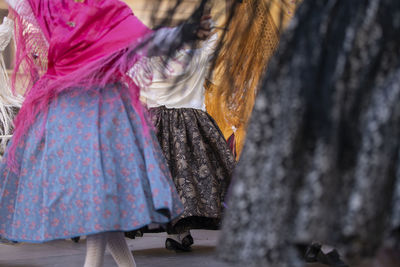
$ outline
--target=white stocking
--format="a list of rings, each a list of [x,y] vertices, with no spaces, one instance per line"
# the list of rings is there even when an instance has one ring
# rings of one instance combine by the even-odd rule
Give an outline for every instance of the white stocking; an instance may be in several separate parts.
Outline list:
[[[121,232],[109,232],[108,235],[108,243],[107,241],[108,248],[112,255],[118,266],[119,267],[136,267],[136,263],[135,262],[132,254],[128,246],[123,233]]]
[[[86,251],[86,255],[84,267],[101,267],[103,266],[104,256],[107,238],[107,233],[101,233],[99,234],[91,235],[87,236],[86,243],[87,248]]]

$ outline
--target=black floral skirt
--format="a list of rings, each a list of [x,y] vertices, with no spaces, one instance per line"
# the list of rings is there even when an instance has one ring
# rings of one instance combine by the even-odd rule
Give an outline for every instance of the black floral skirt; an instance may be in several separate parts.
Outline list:
[[[151,119],[155,127],[156,135],[166,159],[179,195],[184,206],[184,213],[169,226],[168,233],[179,233],[191,229],[218,229],[223,211],[223,203],[231,178],[235,163],[235,159],[214,119],[204,111],[196,109],[186,108],[173,109],[163,106],[150,109]]]

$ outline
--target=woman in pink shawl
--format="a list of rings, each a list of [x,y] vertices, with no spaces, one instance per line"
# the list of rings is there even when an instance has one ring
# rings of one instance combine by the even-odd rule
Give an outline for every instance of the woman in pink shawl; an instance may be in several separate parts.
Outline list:
[[[186,24],[176,28],[151,31],[138,20],[127,5],[117,0],[8,0],[11,16],[15,21],[15,35],[17,46],[16,64],[12,84],[24,82],[27,89],[24,102],[15,122],[15,132],[0,166],[0,236],[9,240],[25,242],[41,242],[83,235],[87,235],[87,251],[85,266],[102,266],[104,251],[107,244],[118,266],[136,266],[121,232],[137,229],[151,223],[166,223],[180,215],[182,208],[153,132],[146,127],[147,123],[141,106],[138,100],[139,90],[127,73],[134,63],[141,64],[141,57],[156,54],[164,54],[179,47],[183,41],[191,41],[209,35],[210,26],[206,15],[198,23]]]

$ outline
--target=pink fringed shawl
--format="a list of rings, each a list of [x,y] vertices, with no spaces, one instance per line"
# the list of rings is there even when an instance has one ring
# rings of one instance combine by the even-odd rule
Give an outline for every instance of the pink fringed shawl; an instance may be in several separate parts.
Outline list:
[[[15,157],[15,151],[18,145],[22,142],[22,138],[40,114],[46,115],[50,102],[55,100],[57,95],[68,90],[88,90],[114,82],[121,82],[127,85],[130,89],[133,106],[142,118],[146,130],[146,125],[143,119],[143,111],[139,101],[139,90],[126,73],[140,58],[143,44],[152,31],[138,20],[127,5],[118,0],[20,0],[16,1],[8,0],[16,23],[16,40],[17,48],[15,69],[12,81],[14,90],[16,82],[24,81],[26,87],[25,100],[15,122],[15,130],[8,158],[8,164],[15,172],[19,168]],[[41,135],[44,129],[44,124],[41,130]]]

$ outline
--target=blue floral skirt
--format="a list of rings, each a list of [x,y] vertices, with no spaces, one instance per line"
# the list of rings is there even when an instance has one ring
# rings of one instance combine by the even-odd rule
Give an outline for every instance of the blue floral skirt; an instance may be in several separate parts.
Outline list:
[[[23,141],[18,146],[16,154],[20,170],[19,174],[10,171],[6,164],[7,151],[0,166],[0,236],[13,241],[40,242],[108,231],[127,231],[137,229],[151,223],[166,223],[175,218],[182,212],[182,206],[171,178],[157,140],[152,132],[146,135],[143,130],[142,123],[131,104],[126,87],[116,84],[90,92],[81,92],[77,90],[63,94],[51,103],[47,116],[40,116]],[[44,124],[44,132],[40,131]]]

